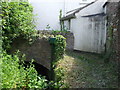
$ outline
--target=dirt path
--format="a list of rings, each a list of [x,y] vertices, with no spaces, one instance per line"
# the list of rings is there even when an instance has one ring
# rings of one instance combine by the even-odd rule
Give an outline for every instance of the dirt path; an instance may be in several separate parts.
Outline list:
[[[57,68],[63,68],[65,70],[64,75],[62,80],[66,83],[67,83],[70,88],[116,88],[118,87],[117,66],[115,62],[112,62],[105,64],[104,61],[99,55],[86,53],[71,52],[67,52],[64,58],[65,59],[60,60],[57,65],[58,65]]]

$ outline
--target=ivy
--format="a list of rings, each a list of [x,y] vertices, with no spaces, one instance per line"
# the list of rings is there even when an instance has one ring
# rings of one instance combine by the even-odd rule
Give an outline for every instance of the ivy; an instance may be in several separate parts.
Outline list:
[[[52,68],[51,66],[52,71],[52,75],[53,79],[55,82],[52,87],[57,88],[62,88],[67,86],[65,85],[64,84],[61,80],[63,75],[62,71],[64,70],[60,68],[61,69],[56,69],[56,64],[58,61],[59,60],[63,58],[64,56],[66,45],[66,38],[65,38],[61,35],[55,35],[55,36],[50,38],[50,43],[52,46],[52,60],[51,64]]]
[[[18,37],[22,37],[29,40],[33,35],[36,31],[34,29],[35,26],[33,24],[34,19],[33,18],[34,15],[32,14],[33,8],[28,2],[2,2],[1,6],[2,8],[2,14],[0,14],[0,17],[2,17],[2,35],[3,43],[2,47],[7,50],[10,49],[11,46],[10,45],[14,39]]]
[[[20,56],[20,54],[18,53],[11,55],[6,52],[7,51],[11,48],[11,44],[16,38],[21,37],[30,41],[33,41],[30,39],[33,39],[36,34],[36,30],[33,28],[35,27],[33,23],[34,19],[33,18],[34,15],[32,14],[33,8],[28,2],[1,2],[2,12],[0,15],[1,19],[2,19],[0,23],[2,24],[2,29],[0,33],[1,35],[2,33],[2,39],[0,43],[1,44],[2,42],[2,47],[1,51],[2,51],[0,54],[1,58],[0,63],[1,68],[0,77],[0,86],[2,86],[2,88],[24,88],[22,89],[31,88],[38,88],[43,89],[48,87],[47,80],[43,77],[38,75],[37,71],[36,71],[34,66],[31,61],[30,67],[29,65],[26,69],[24,66],[24,62],[25,56]],[[2,80],[1,78],[2,76]]]
[[[56,34],[55,39],[54,46],[55,44],[54,50],[55,48],[54,52],[55,60],[57,60],[62,59],[65,52],[66,44],[66,38],[65,38],[61,35],[57,35]]]
[[[0,54],[2,58],[1,57],[2,61],[0,63],[2,66],[2,71],[0,74],[0,75],[5,78],[2,78],[2,83],[0,83],[0,84],[2,87],[3,88],[24,88],[22,89],[31,88],[38,88],[43,89],[48,87],[48,85],[54,88],[59,88],[59,86],[63,83],[57,82],[53,82],[53,87],[50,82],[49,84],[46,83],[47,81],[44,77],[38,76],[37,72],[35,69],[33,64],[31,63],[32,64],[28,67],[26,69],[23,65],[24,62],[19,62],[25,58],[23,55],[23,58],[19,58],[19,54],[18,53],[16,54],[10,55],[5,51],[8,51],[11,47],[12,42],[17,38],[19,37],[23,37],[23,38],[28,40],[31,41],[35,38],[37,34],[35,28],[34,30],[35,25],[33,23],[34,19],[33,17],[34,15],[32,14],[33,8],[28,2],[1,2],[2,12],[0,15],[0,17],[2,17],[2,38],[2,46],[3,52]],[[54,46],[54,51],[53,55],[55,56],[55,60],[59,60],[59,59],[63,58],[64,53],[65,51],[66,43],[65,38],[61,35],[56,35],[55,38]],[[41,36],[40,34],[39,36]]]

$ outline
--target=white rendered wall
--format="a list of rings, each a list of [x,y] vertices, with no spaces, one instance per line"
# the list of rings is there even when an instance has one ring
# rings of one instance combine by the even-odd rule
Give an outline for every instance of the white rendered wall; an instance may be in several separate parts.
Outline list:
[[[36,20],[35,21],[36,29],[39,30],[46,30],[46,26],[49,24],[51,28],[49,29],[52,30],[52,29],[56,30],[60,29],[59,20],[59,12],[61,8],[62,10],[64,6],[64,2],[63,4],[62,0],[61,1],[59,0],[55,2],[50,0],[49,1],[47,0],[30,0],[31,5],[32,3],[33,9],[34,7],[33,13],[36,14],[35,18]]]
[[[101,13],[105,12],[105,11],[102,6],[103,6],[104,2],[103,2],[99,0],[97,0],[99,1],[89,6],[84,9],[83,9],[78,13],[76,13],[76,17],[75,19],[71,19],[71,30],[74,34],[74,49],[77,50],[89,52],[94,52],[99,53],[104,52],[105,48],[106,38],[106,21],[105,16],[100,16],[100,15],[89,17],[81,17],[83,16],[92,15]]]
[[[93,17],[79,17],[75,19],[72,19],[71,22],[71,30],[73,31],[75,40],[74,43],[74,49],[77,50],[89,52],[93,52],[100,53],[104,51],[105,50],[106,34],[105,18],[104,16],[95,16]]]
[[[60,13],[59,12],[61,8],[64,16],[65,14],[65,13],[76,8],[80,7],[79,3],[85,2],[88,3],[92,1],[95,1],[93,0],[89,0],[85,1],[79,0],[29,0],[29,1],[32,5],[34,9],[33,12],[36,16],[35,17],[35,21],[36,29],[39,30],[46,30],[46,26],[49,24],[51,28],[50,29],[50,30],[54,29],[55,30],[60,30],[59,15]]]

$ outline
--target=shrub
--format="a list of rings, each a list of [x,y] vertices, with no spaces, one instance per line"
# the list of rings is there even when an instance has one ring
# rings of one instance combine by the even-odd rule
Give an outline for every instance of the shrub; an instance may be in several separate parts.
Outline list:
[[[55,38],[54,46],[55,44],[54,50],[55,48],[54,52],[55,60],[59,60],[59,59],[63,58],[64,52],[65,54],[66,43],[66,39],[61,35],[56,35]]]
[[[0,17],[2,17],[2,34],[3,44],[3,48],[7,50],[8,49],[10,48],[10,45],[14,39],[20,36],[24,37],[26,39],[30,39],[31,35],[32,37],[33,35],[36,31],[34,29],[35,26],[33,24],[33,13],[32,15],[33,7],[27,2],[2,2],[1,6],[2,8],[2,14],[0,14]]]
[[[53,86],[50,87],[57,88],[66,88],[67,86],[68,85],[64,85],[66,84],[61,80],[64,75],[63,70],[64,72],[63,68],[56,68],[56,64],[58,61],[59,60],[63,58],[65,52],[66,44],[66,39],[61,35],[56,35],[50,39],[50,44],[51,42],[53,49],[52,47],[53,53],[52,51],[53,56],[52,60],[53,58],[52,64],[53,74],[55,75],[53,75],[55,82],[49,82],[53,84],[49,84]]]
[[[32,61],[31,64],[29,67],[25,68],[23,65],[23,64],[24,63],[20,64],[21,63],[20,61],[22,61],[23,63],[24,56],[22,56],[21,60],[20,60],[19,55],[21,54],[17,53],[13,55],[9,55],[4,51],[2,54],[2,74],[1,74],[3,78],[2,77],[2,82],[1,84],[2,88],[46,88],[47,86],[46,80],[47,81],[44,77],[42,77],[37,75],[37,71],[35,69],[33,63],[32,65]]]

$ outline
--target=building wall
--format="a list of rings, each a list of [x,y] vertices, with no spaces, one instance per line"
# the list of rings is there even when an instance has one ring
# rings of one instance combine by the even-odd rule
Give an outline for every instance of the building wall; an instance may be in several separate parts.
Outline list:
[[[104,16],[100,16],[86,17],[82,17],[76,16],[79,18],[73,19],[71,21],[71,30],[73,31],[74,35],[74,49],[77,50],[89,52],[94,52],[99,53],[104,52],[105,48],[106,34],[105,23],[105,19],[104,21],[105,17]]]
[[[99,1],[94,3],[93,4],[83,9],[74,15],[76,15],[76,18],[72,19],[71,20],[71,30],[74,34],[74,49],[77,50],[89,52],[101,53],[105,51],[106,35],[106,23],[105,16],[103,15],[93,15],[96,14],[103,13],[104,11],[104,10],[103,6],[105,2],[99,2],[101,0],[97,0]],[[89,16],[92,15],[94,16]]]
[[[108,27],[111,27],[113,31],[112,36],[112,41],[110,39],[110,32],[108,28],[107,31],[107,42],[110,42],[111,41],[111,43],[107,43],[106,48],[107,48],[106,52],[106,56],[107,55],[110,53],[109,57],[107,61],[111,61],[109,60],[114,61],[116,61],[116,65],[118,65],[118,82],[120,82],[120,4],[120,0],[119,1],[119,2],[111,2],[107,4],[107,14],[108,18],[107,16],[108,22]],[[118,86],[120,86],[120,83],[118,83]]]
[[[70,0],[29,0],[29,1],[32,5],[34,9],[33,12],[35,15],[35,20],[34,24],[36,25],[36,29],[39,30],[46,30],[47,25],[49,24],[50,28],[49,30],[60,30],[59,14],[60,14],[59,12],[62,8],[62,12],[63,16],[67,14],[65,13],[76,8],[83,6],[83,5],[78,4],[81,2],[81,3],[84,2],[88,3],[94,0],[81,1],[83,0],[74,0],[76,1]]]
[[[117,55],[119,63],[120,63],[120,2],[119,0],[118,7],[118,15],[117,13],[119,21],[118,22],[118,33],[117,46]],[[120,72],[119,75],[120,77]],[[120,71],[120,68],[119,69]]]
[[[117,60],[120,59],[119,49],[120,50],[119,46],[120,48],[119,44],[120,46],[119,39],[120,41],[119,37],[120,33],[119,35],[120,27],[119,28],[120,24],[119,26],[120,18],[120,0],[119,0],[119,4],[118,2],[109,2],[107,5],[107,9],[106,7],[107,11],[107,22],[108,20],[107,27],[108,27],[107,30],[107,38],[106,49],[106,53],[111,53],[112,55],[111,59],[113,60]]]
[[[82,7],[91,2],[96,1],[94,0],[64,0],[65,2],[65,13],[72,10]]]
[[[64,13],[64,5],[63,0],[59,1],[61,0],[54,1],[50,0],[49,1],[41,0],[30,0],[30,2],[32,5],[34,9],[33,12],[36,16],[35,17],[35,21],[36,29],[39,30],[46,30],[47,25],[49,24],[50,28],[50,30],[54,29],[55,30],[59,30],[60,29],[59,16],[61,8]]]

